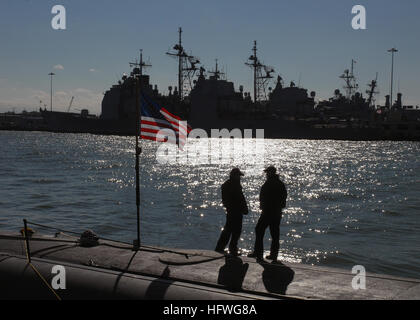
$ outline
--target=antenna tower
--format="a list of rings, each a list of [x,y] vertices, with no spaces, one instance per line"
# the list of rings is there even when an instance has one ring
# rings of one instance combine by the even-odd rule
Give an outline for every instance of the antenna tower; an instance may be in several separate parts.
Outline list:
[[[178,58],[178,83],[179,97],[182,101],[189,93],[193,86],[193,79],[199,69],[196,65],[200,63],[199,59],[191,55],[188,55],[182,45],[182,28],[179,28],[179,39],[178,43],[174,45],[172,52],[168,52],[165,54]]]
[[[274,68],[268,66],[261,63],[257,56],[257,41],[254,41],[254,45],[252,49],[253,54],[249,57],[247,62],[245,64],[253,69],[254,79],[253,78],[254,86],[254,102],[259,102],[267,99],[267,95],[266,91],[269,81],[274,77],[270,74],[274,72]]]
[[[209,71],[210,74],[212,74],[214,79],[217,80],[221,79],[225,74],[224,72],[219,71],[218,66],[218,61],[216,58],[215,61],[216,62],[214,71]]]
[[[146,64],[143,60],[143,53],[141,48],[140,50],[140,63],[139,61],[138,63],[136,58],[136,62],[130,62],[129,65],[134,68],[133,71],[133,75],[135,76],[137,75],[142,76],[143,74],[143,69],[149,67],[153,66],[149,64]]]
[[[351,66],[351,70],[346,69],[342,75],[339,77],[345,81],[345,86],[343,87],[346,91],[346,93],[347,99],[351,99],[351,98],[358,88],[358,84],[356,83],[356,79],[354,75],[354,65],[356,61],[352,59]]]
[[[374,81],[373,79],[370,84],[368,84],[369,89],[365,91],[368,95],[368,101],[367,99],[368,105],[369,107],[374,105],[375,101],[374,96],[380,92],[376,91],[375,91],[377,87],[378,73],[376,73],[376,77]]]

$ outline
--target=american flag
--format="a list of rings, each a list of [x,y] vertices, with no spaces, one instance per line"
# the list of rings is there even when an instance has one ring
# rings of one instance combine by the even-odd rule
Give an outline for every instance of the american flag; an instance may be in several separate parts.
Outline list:
[[[144,94],[142,95],[141,126],[141,130],[140,134],[142,139],[151,140],[161,142],[168,142],[176,144],[181,148],[185,145],[188,133],[193,129],[188,125],[186,121],[182,121],[179,117],[171,113],[163,107],[160,106]]]

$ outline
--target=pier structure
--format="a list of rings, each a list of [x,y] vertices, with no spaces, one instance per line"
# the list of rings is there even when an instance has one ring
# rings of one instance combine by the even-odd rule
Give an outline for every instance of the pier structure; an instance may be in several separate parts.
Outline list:
[[[365,276],[365,288],[355,286],[355,274],[350,270],[281,261],[274,263],[257,263],[254,259],[241,256],[235,257],[221,254],[213,251],[196,249],[186,250],[142,245],[136,252],[131,244],[102,239],[94,246],[82,246],[78,238],[60,232],[53,236],[40,235],[36,232],[30,236],[30,262],[28,258],[28,248],[25,244],[25,238],[21,233],[0,232],[0,299],[16,298],[43,299],[72,299],[150,299],[161,300],[176,299],[237,300],[241,299],[252,300],[299,300],[316,299],[339,300],[379,300],[420,299],[420,280],[371,273],[367,272]],[[64,266],[66,273],[66,290],[58,290],[54,293],[41,279],[52,280],[51,270],[54,265]]]

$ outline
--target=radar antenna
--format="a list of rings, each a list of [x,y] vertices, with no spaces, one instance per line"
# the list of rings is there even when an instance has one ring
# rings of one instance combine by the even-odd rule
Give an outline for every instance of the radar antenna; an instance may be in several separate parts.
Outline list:
[[[221,76],[226,74],[223,72],[219,71],[218,66],[218,59],[215,59],[215,63],[216,62],[214,71],[209,71],[210,74],[212,74],[214,79],[217,80],[221,79]]]
[[[140,49],[140,62],[137,62],[137,58],[135,62],[130,62],[129,65],[134,68],[132,74],[134,76],[138,75],[141,76],[143,75],[143,69],[152,66],[151,64],[146,64],[143,60],[143,51],[144,50]]]
[[[375,102],[374,96],[379,93],[379,91],[375,91],[377,87],[378,73],[376,73],[376,77],[374,81],[373,79],[370,84],[368,84],[369,89],[365,91],[368,95],[368,101],[367,99],[368,105],[369,107],[373,106]]]
[[[198,58],[191,55],[187,54],[182,45],[182,28],[179,28],[179,39],[178,43],[174,45],[172,52],[168,52],[165,54],[178,58],[178,83],[179,97],[181,101],[186,97],[193,86],[193,79],[196,74],[200,69],[196,66],[201,63]]]
[[[356,83],[356,79],[354,75],[354,65],[356,61],[352,59],[351,66],[351,71],[347,69],[344,72],[344,73],[339,77],[345,81],[345,85],[343,88],[346,90],[347,98],[348,99],[350,100],[353,95],[357,90],[358,88],[358,84]]]
[[[275,72],[274,68],[261,63],[257,56],[257,41],[254,41],[254,45],[252,49],[253,54],[247,59],[249,60],[245,64],[253,69],[254,77],[254,102],[259,102],[267,99],[267,95],[266,90],[268,86],[269,81],[273,78],[272,73]]]

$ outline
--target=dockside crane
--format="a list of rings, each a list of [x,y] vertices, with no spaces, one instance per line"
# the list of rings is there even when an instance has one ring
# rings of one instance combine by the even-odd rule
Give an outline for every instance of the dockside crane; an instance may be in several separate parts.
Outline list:
[[[68,107],[67,110],[67,114],[69,112],[73,102],[74,98],[74,96],[72,96]]]

